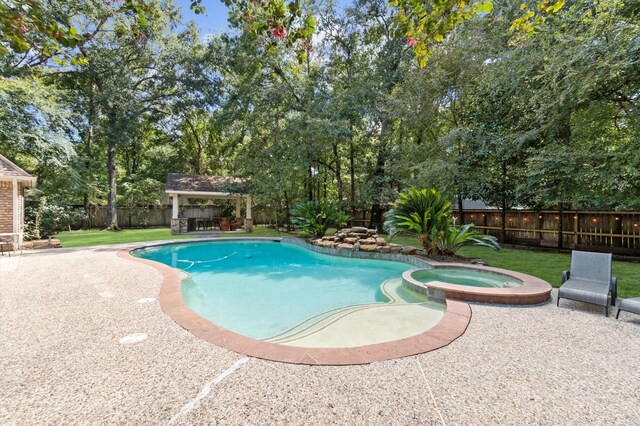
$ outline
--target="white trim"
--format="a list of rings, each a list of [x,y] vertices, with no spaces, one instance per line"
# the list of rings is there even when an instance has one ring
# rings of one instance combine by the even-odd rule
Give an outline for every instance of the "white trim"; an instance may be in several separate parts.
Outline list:
[[[169,194],[192,195],[199,196],[222,197],[235,199],[236,198],[241,198],[248,197],[248,195],[236,194],[220,192],[216,192],[194,191],[182,191],[166,190],[165,193]]]

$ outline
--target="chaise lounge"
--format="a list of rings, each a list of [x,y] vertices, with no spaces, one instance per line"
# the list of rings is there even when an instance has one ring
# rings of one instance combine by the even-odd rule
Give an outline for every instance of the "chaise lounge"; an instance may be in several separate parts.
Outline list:
[[[618,310],[616,317],[618,319],[621,311],[624,311],[634,313],[640,315],[640,297],[624,299],[619,303]]]
[[[608,316],[609,306],[609,294],[611,294],[611,303],[614,307],[617,295],[617,279],[611,275],[612,267],[612,254],[608,253],[598,253],[578,251],[572,251],[570,271],[564,271],[562,277],[562,284],[558,291],[557,304],[558,307],[561,298],[604,306],[606,316]]]

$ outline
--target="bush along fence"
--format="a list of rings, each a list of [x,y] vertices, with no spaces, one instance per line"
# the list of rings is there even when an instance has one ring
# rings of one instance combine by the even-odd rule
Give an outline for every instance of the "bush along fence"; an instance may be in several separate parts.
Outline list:
[[[504,243],[532,246],[593,251],[604,251],[618,254],[640,256],[640,212],[588,211],[548,211],[514,210],[506,213]],[[463,223],[474,223],[476,229],[487,234],[493,235],[502,241],[502,212],[498,210],[465,210]],[[454,216],[460,217],[459,212],[454,211]]]

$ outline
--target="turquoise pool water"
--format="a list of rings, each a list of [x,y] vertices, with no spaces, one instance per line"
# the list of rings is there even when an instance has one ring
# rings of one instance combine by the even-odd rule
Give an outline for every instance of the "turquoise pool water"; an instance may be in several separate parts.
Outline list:
[[[498,288],[517,287],[522,286],[522,282],[514,278],[504,275],[484,271],[462,268],[448,268],[444,267],[442,268],[426,269],[417,271],[411,274],[411,277],[423,283],[427,283],[431,281],[438,281],[450,284],[454,284],[466,286],[492,288]]]
[[[282,242],[254,241],[226,241],[179,243],[139,249],[132,252],[134,256],[156,261],[185,271],[191,276],[182,282],[182,295],[186,304],[200,315],[229,330],[258,339],[265,339],[285,331],[308,319],[333,309],[359,304],[382,303],[388,301],[380,290],[380,285],[389,278],[400,277],[403,272],[412,268],[409,264],[396,262],[343,258],[316,253],[299,246]]]

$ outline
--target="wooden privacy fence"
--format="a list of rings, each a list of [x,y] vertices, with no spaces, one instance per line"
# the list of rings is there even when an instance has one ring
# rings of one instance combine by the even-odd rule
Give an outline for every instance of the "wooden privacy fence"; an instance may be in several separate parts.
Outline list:
[[[640,212],[582,211],[549,211],[514,210],[507,213],[506,218],[506,243],[545,247],[558,247],[560,221],[562,216],[562,247],[568,249],[579,249],[595,251],[602,251],[640,256]],[[483,232],[501,238],[502,213],[498,210],[464,210],[464,223],[473,223],[475,228]],[[459,216],[458,212],[454,210],[454,216]]]
[[[123,207],[117,207],[118,227],[123,228],[166,227],[171,226],[172,206],[153,207],[155,206],[140,206],[135,208]],[[81,219],[77,219],[72,225],[72,229],[89,228],[100,228],[105,226],[107,210],[105,206],[91,206],[88,217]],[[213,217],[218,217],[222,215],[222,207],[218,206],[180,206],[181,213],[187,217],[201,219],[207,219]],[[271,224],[269,215],[264,212],[254,211],[253,214],[255,224]],[[82,206],[73,206],[77,209],[83,209]]]
[[[563,223],[562,238],[562,246],[566,249],[580,249],[640,256],[640,212],[582,211],[563,211],[562,216]],[[559,211],[549,211],[513,210],[506,214],[506,243],[513,244],[554,248],[558,247],[560,215]],[[121,228],[128,228],[170,226],[172,210],[170,206],[154,207],[118,208],[118,223]],[[501,238],[501,210],[465,210],[465,223],[473,223],[477,230]],[[88,220],[78,220],[72,227],[76,229],[83,227],[102,227],[106,222],[106,208],[101,206],[91,208]],[[181,210],[189,217],[198,218],[207,218],[220,216],[223,209],[219,206],[182,206]],[[273,215],[265,211],[253,210],[254,224],[276,225]],[[370,216],[368,211],[357,211],[354,219],[355,225],[368,226]],[[454,209],[454,216],[460,216]]]

